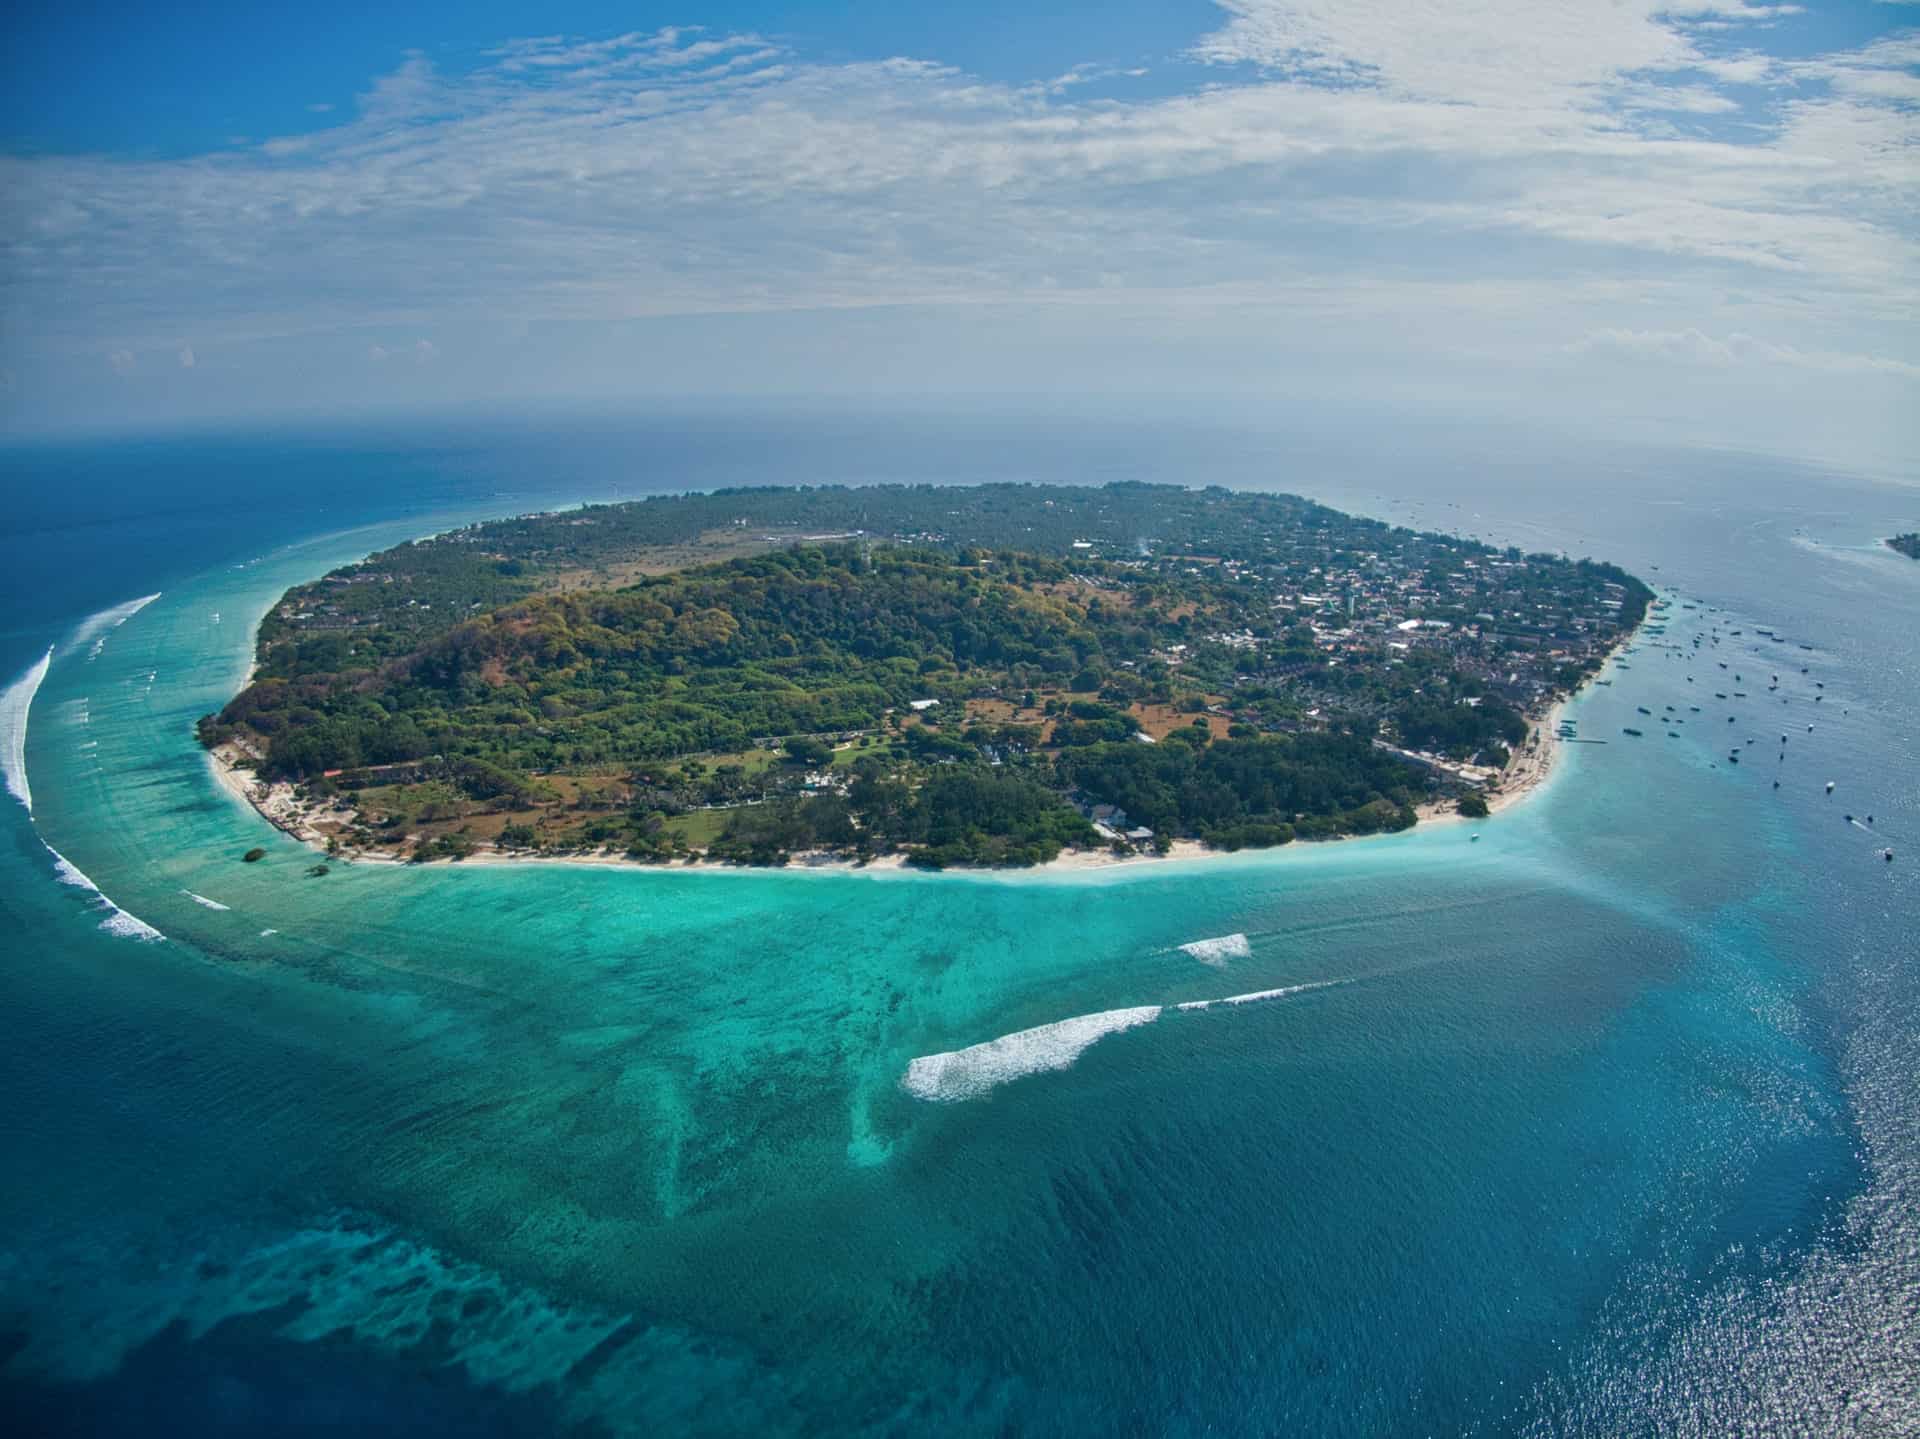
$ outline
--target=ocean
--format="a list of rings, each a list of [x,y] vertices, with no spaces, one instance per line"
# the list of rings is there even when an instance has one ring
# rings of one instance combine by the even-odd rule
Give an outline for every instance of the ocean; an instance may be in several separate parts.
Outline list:
[[[0,768],[0,1410],[19,1434],[798,1434],[1779,1435],[1920,1433],[1920,566],[1877,544],[1920,518],[1920,486],[1750,455],[1556,446],[1551,437],[1407,432],[1395,441],[1223,427],[795,412],[165,438],[0,453]],[[1271,853],[1063,874],[656,873],[611,868],[334,866],[330,874],[214,785],[191,726],[241,685],[255,621],[287,586],[396,541],[482,516],[722,484],[1011,479],[1219,483],[1289,490],[1380,517],[1621,562],[1673,598],[1666,642],[1720,635],[1697,659],[1644,642],[1570,706],[1581,733],[1539,795],[1488,822]]]

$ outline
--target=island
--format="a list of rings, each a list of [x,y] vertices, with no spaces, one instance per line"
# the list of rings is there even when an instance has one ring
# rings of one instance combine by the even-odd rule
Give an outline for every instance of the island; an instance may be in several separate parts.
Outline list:
[[[1885,542],[1890,548],[1913,559],[1920,559],[1920,532],[1910,532],[1888,538]]]
[[[1549,712],[1635,630],[1654,596],[1613,564],[1506,549],[1347,515],[1292,495],[1130,484],[754,488],[671,496],[480,523],[390,549],[286,592],[259,626],[255,669],[243,692],[198,727],[223,776],[280,827],[336,856],[416,862],[511,857],[674,863],[1026,866],[1071,856],[1113,858],[1267,846],[1407,829],[1423,816],[1484,814],[1544,770]]]

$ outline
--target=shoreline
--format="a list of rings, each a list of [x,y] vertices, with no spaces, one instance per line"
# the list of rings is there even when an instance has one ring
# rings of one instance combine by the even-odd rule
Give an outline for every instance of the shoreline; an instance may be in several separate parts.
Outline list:
[[[862,862],[826,851],[797,852],[782,866],[745,865],[698,856],[666,862],[639,861],[609,850],[572,854],[526,854],[485,847],[458,861],[437,860],[430,863],[490,867],[548,865],[623,869],[647,872],[776,873],[899,873],[1001,876],[1072,874],[1202,860],[1221,860],[1380,836],[1345,835],[1284,845],[1235,850],[1215,849],[1193,839],[1176,839],[1168,853],[1116,855],[1104,850],[1067,850],[1040,865],[1002,868],[959,866],[943,870],[917,869],[898,853]],[[1557,698],[1531,726],[1530,747],[1517,750],[1494,786],[1485,792],[1490,813],[1484,818],[1461,815],[1451,800],[1428,801],[1415,807],[1416,825],[1396,835],[1463,823],[1483,823],[1515,807],[1543,788],[1554,772],[1561,745],[1557,737],[1558,723],[1577,692]],[[397,856],[357,851],[326,852],[325,839],[307,820],[307,806],[295,797],[294,786],[284,781],[268,787],[239,763],[243,752],[230,743],[205,753],[217,787],[252,809],[276,829],[321,857],[345,863],[408,866],[413,862]],[[1609,652],[1608,659],[1638,636],[1637,626]]]

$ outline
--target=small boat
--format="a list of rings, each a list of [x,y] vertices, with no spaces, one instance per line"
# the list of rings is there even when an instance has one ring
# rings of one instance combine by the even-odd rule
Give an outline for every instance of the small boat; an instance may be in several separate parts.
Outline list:
[[[1729,753],[1729,762],[1735,764],[1739,763],[1740,757],[1739,752],[1736,750]]]
[[[1478,842],[1481,836],[1477,832],[1470,835],[1470,842]]]
[[[1835,782],[1830,781],[1826,783],[1825,789],[1827,794],[1831,795],[1835,787]]]
[[[1622,732],[1627,735],[1635,737],[1641,737],[1643,732],[1638,729],[1630,727],[1624,727]]]
[[[1644,706],[1637,706],[1637,712],[1643,715],[1651,715],[1651,710]]]

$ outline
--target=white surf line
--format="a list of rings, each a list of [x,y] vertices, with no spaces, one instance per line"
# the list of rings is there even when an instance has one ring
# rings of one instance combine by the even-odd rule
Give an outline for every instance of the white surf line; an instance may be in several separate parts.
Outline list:
[[[1031,1074],[1068,1069],[1084,1051],[1104,1037],[1156,1021],[1168,1007],[1153,1005],[1098,1012],[1015,1032],[964,1049],[919,1057],[911,1060],[900,1082],[901,1088],[921,1099],[936,1102],[956,1102],[979,1097],[1001,1084]],[[1207,1000],[1185,1001],[1170,1007],[1178,1012],[1193,1012],[1274,1001],[1313,991],[1352,984],[1378,976],[1364,975],[1309,982]]]
[[[161,941],[167,938],[151,925],[122,909],[100,890],[94,882],[43,839],[42,843],[54,860],[56,877],[59,882],[89,891],[94,897],[94,907],[106,910],[106,916],[99,924],[100,929],[119,936],[147,942]]]
[[[1311,991],[1354,983],[1359,977],[1317,981],[1230,996],[1215,1000],[1202,1000],[1183,1002],[1175,1006],[1179,1011],[1202,1011],[1217,1006],[1235,1006],[1279,999]]]
[[[47,674],[55,648],[50,645],[44,656],[0,695],[0,769],[7,789],[32,814],[32,799],[25,758],[25,746],[31,705]]]
[[[1243,959],[1251,957],[1252,951],[1248,936],[1243,932],[1193,941],[1178,946],[1179,950],[1204,964],[1215,967],[1224,967],[1229,959]]]
[[[1156,1021],[1163,1006],[1151,1005],[1084,1015],[1015,1032],[961,1050],[914,1058],[901,1079],[901,1087],[918,1098],[936,1102],[953,1102],[979,1097],[996,1086],[1025,1075],[1069,1068],[1085,1050],[1105,1036]]]
[[[91,641],[92,645],[88,655],[89,660],[98,658],[110,634],[134,615],[160,597],[160,591],[101,611],[83,621],[69,640],[70,648],[77,649]]]
[[[198,904],[216,911],[229,911],[231,907],[227,905],[183,888],[181,892]]]

